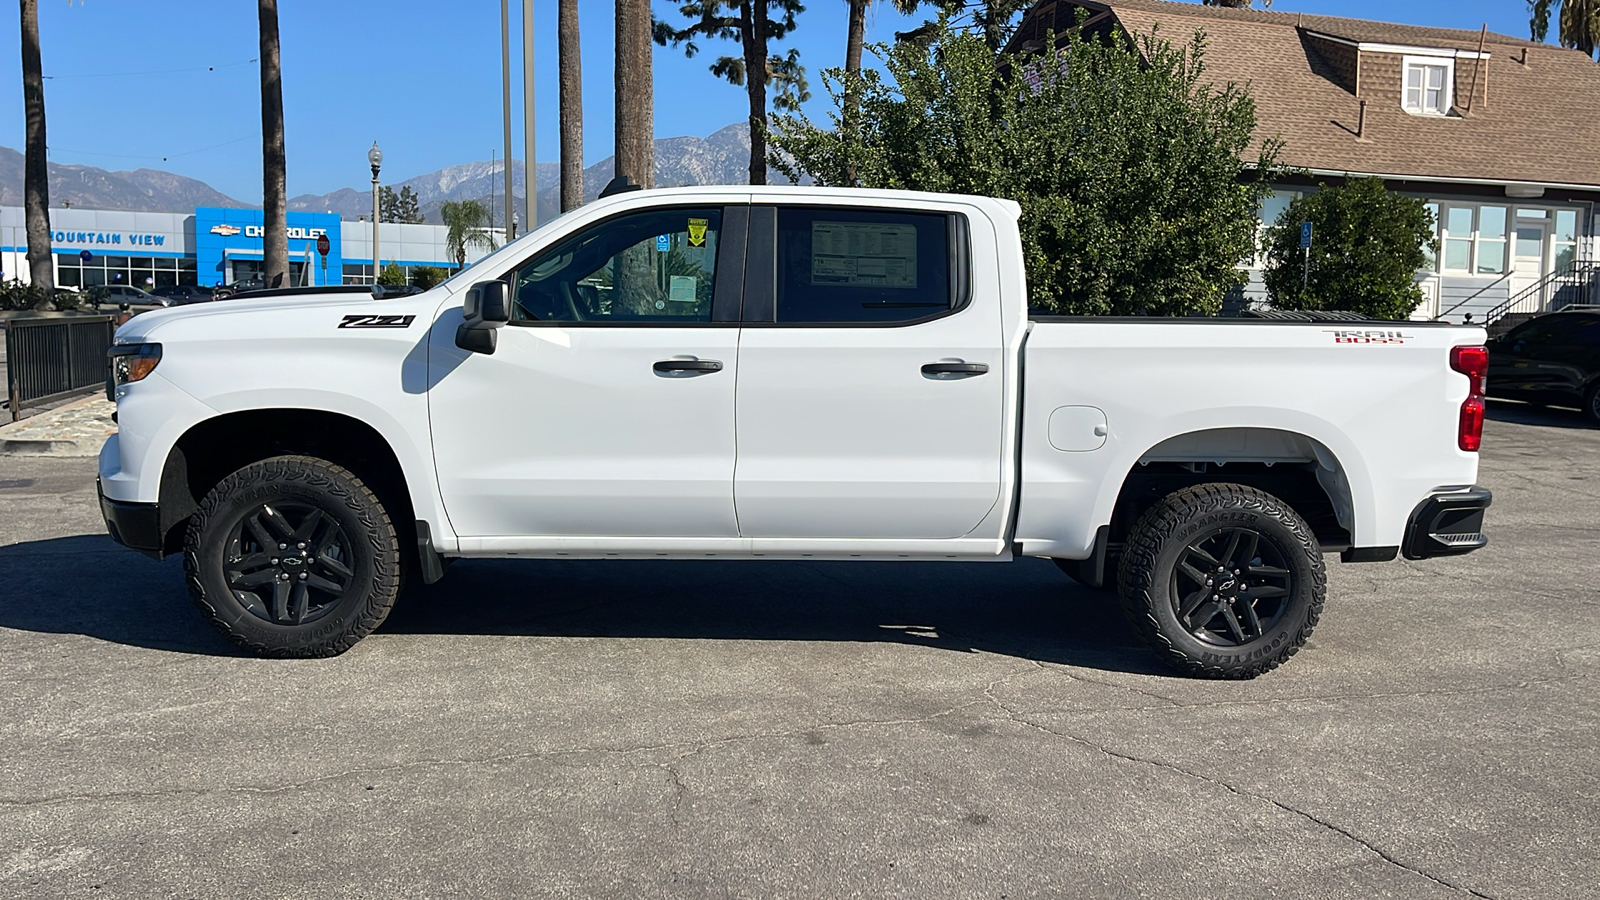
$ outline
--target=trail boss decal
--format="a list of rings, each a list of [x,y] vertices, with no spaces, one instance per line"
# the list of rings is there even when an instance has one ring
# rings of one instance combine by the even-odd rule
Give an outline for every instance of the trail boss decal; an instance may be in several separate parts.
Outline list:
[[[1404,344],[1407,337],[1398,331],[1386,330],[1351,330],[1340,329],[1328,331],[1333,335],[1335,344]]]
[[[408,328],[416,316],[413,315],[353,315],[345,315],[338,328]]]

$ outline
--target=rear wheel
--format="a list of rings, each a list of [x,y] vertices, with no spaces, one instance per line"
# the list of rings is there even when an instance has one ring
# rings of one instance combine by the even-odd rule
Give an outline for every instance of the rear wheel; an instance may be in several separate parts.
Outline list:
[[[276,657],[320,657],[340,654],[381,624],[391,608],[400,585],[402,563],[396,531],[379,500],[355,474],[324,460],[286,455],[251,464],[225,478],[206,496],[189,526],[185,541],[185,566],[190,595],[215,626],[238,645],[257,655]]]
[[[1120,600],[1132,626],[1171,665],[1187,675],[1216,678],[1251,678],[1270,670],[1298,652],[1318,620],[1325,596],[1325,572],[1318,542],[1305,521],[1281,500],[1253,488],[1231,484],[1205,484],[1174,492],[1153,506],[1135,523],[1126,545],[1118,575]]]
[[[1600,383],[1588,389],[1583,402],[1583,413],[1591,425],[1600,426]]]

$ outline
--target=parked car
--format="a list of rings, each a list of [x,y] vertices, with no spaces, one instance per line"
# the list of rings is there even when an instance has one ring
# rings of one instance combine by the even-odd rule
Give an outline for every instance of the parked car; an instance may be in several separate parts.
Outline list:
[[[92,286],[86,290],[88,300],[97,310],[103,305],[119,306],[123,304],[164,307],[172,304],[168,298],[153,295],[139,288],[128,285],[113,284]]]
[[[1520,400],[1539,405],[1577,406],[1592,424],[1600,426],[1600,309],[1568,309],[1530,319],[1504,335],[1487,342],[1490,358],[1488,394],[1492,397]]]
[[[118,331],[109,386],[122,425],[98,457],[103,516],[114,539],[156,557],[182,554],[192,599],[224,635],[261,656],[321,657],[345,651],[387,617],[405,573],[436,582],[449,558],[1008,561],[1043,556],[1094,588],[1115,583],[1132,627],[1178,671],[1200,677],[1251,678],[1289,659],[1307,640],[1323,609],[1328,552],[1349,563],[1448,556],[1482,548],[1489,491],[1474,486],[1483,419],[1484,329],[1437,323],[1031,317],[1016,203],[980,197],[853,189],[737,187],[625,192],[606,197],[499,249],[462,276],[422,293],[392,297],[344,287],[237,299],[227,317],[149,312]]]
[[[153,289],[150,293],[154,296],[166,300],[168,305],[174,306],[202,302],[209,302],[213,300],[214,296],[211,290],[195,285],[168,285]]]

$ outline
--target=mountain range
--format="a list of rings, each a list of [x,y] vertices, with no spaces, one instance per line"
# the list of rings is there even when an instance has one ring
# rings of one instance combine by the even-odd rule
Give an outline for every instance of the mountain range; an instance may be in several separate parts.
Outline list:
[[[201,181],[159,170],[108,171],[90,166],[50,164],[50,205],[98,209],[174,212],[190,212],[197,206],[246,208],[252,205],[222,194]],[[736,123],[703,138],[685,136],[655,140],[655,182],[660,187],[690,185],[747,183],[750,146],[748,123]],[[426,222],[440,222],[439,207],[447,200],[475,199],[494,206],[494,222],[502,221],[505,198],[503,186],[504,160],[456,165],[389,185],[397,191],[406,186],[416,193]],[[342,188],[326,194],[304,194],[288,199],[289,211],[334,212],[349,220],[371,216],[371,188]],[[0,205],[19,206],[23,204],[23,154],[0,146]],[[559,165],[555,162],[540,162],[535,179],[541,222],[559,213]],[[593,199],[613,175],[613,158],[608,157],[584,170],[585,198]],[[521,160],[512,161],[513,194],[519,213],[526,190],[526,168]]]
[[[734,123],[706,137],[677,137],[655,140],[655,182],[657,187],[747,183],[750,143],[748,123]],[[395,191],[408,187],[417,194],[425,222],[440,222],[439,207],[447,200],[475,199],[494,207],[493,222],[503,221],[505,161],[463,163],[390,185]],[[371,216],[371,190],[346,188],[320,195],[299,195],[288,200],[288,209],[339,213],[345,220]],[[555,162],[540,162],[536,170],[536,185],[541,222],[559,214],[559,165]],[[584,170],[585,200],[593,200],[614,175],[614,157],[608,157]],[[526,167],[521,160],[512,160],[512,181],[516,212],[522,211],[526,188]]]
[[[192,212],[196,206],[243,207],[250,205],[222,194],[201,181],[159,170],[109,171],[90,166],[51,163],[48,168],[51,205],[55,207],[71,206],[96,209],[172,212]],[[19,206],[23,205],[24,155],[16,150],[0,146],[0,205]]]

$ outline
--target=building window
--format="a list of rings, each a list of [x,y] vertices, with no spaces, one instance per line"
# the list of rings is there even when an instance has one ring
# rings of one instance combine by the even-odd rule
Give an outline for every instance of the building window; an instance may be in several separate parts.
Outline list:
[[[1495,205],[1441,205],[1440,220],[1442,227],[1441,243],[1443,248],[1441,271],[1459,273],[1487,275],[1502,275],[1507,271],[1508,207]]]
[[[1254,268],[1265,268],[1267,257],[1267,230],[1277,225],[1278,220],[1293,200],[1301,196],[1300,192],[1292,191],[1274,191],[1263,199],[1258,215],[1256,242],[1257,252],[1254,262]]]
[[[1476,272],[1480,274],[1503,274],[1506,270],[1507,230],[1507,208],[1502,206],[1482,206],[1479,211],[1477,258]]]
[[[1404,57],[1404,79],[1403,105],[1406,111],[1422,115],[1446,115],[1452,106],[1453,60],[1422,57]]]
[[[1554,226],[1552,237],[1553,254],[1555,267],[1559,269],[1570,266],[1576,257],[1577,237],[1577,211],[1569,209],[1555,211]]]

